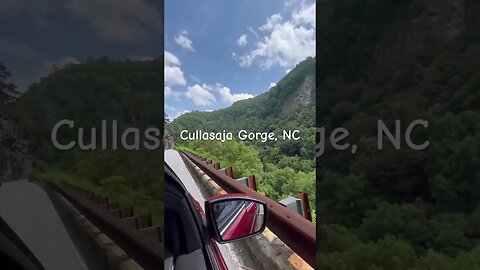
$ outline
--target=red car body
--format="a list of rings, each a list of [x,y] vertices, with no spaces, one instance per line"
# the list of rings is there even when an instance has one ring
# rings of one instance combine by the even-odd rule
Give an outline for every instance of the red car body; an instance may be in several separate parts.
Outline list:
[[[218,269],[223,270],[227,270],[229,269],[225,262],[223,257],[218,247],[217,243],[214,239],[210,239],[209,242],[211,249],[207,249],[207,252],[211,252],[212,254],[211,258],[214,259]],[[189,196],[194,206],[198,213],[201,217],[204,222],[206,223],[206,218],[205,213],[200,204],[197,200],[195,200],[191,195]]]

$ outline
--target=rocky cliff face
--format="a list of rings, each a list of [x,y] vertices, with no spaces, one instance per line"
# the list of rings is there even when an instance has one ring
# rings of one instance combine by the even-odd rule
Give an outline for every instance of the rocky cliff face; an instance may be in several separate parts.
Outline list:
[[[307,76],[303,82],[294,93],[291,98],[287,99],[282,108],[282,113],[287,114],[292,112],[299,108],[300,106],[312,104],[315,100],[315,80],[314,76]]]
[[[26,177],[32,171],[32,158],[28,152],[28,145],[26,141],[22,140],[19,136],[17,126],[12,121],[8,120],[0,119],[0,182],[8,181]]]
[[[164,148],[165,150],[170,149],[172,149],[174,146],[174,138],[170,133],[168,130],[165,130],[163,138],[163,142]]]

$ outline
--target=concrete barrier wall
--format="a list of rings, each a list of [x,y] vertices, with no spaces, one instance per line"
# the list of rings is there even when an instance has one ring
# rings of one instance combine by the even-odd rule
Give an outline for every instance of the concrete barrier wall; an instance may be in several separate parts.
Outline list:
[[[294,252],[280,239],[272,232],[267,227],[264,232],[260,235],[244,240],[251,253],[255,256],[257,261],[266,269],[305,270],[314,269]],[[224,194],[228,194],[223,189],[190,160],[185,159],[198,176],[198,178],[194,177],[201,191],[211,197]]]
[[[88,241],[88,245],[89,253],[96,257],[96,260],[101,266],[95,265],[95,269],[129,270],[143,270],[143,268],[127,255],[125,251],[121,248],[111,239],[103,233],[76,208],[64,197],[60,194],[56,193],[57,201],[59,202],[63,212],[73,221],[71,225],[77,227],[72,229],[78,233]]]

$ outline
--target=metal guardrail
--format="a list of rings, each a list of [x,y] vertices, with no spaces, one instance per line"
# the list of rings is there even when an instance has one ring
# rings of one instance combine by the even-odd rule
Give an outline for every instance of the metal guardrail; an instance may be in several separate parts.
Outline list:
[[[181,153],[191,160],[195,164],[214,181],[227,192],[232,193],[243,193],[259,199],[265,202],[268,206],[269,216],[267,223],[268,228],[276,235],[289,247],[312,267],[316,268],[316,234],[315,225],[297,213],[281,205],[277,202],[267,197],[256,192],[244,185],[238,182],[209,165],[209,161],[205,162],[201,159],[188,151],[181,151]]]
[[[96,201],[88,198],[86,192],[74,186],[64,183],[56,183],[52,184],[54,189],[65,197],[69,201],[88,219],[94,224],[104,233],[108,236],[130,256],[134,260],[145,269],[159,269],[163,267],[164,263],[164,247],[162,241],[155,241],[153,238],[149,237],[133,226],[129,225],[123,220],[106,210],[109,208],[108,200],[101,198],[96,198]],[[140,223],[144,223],[140,218],[136,222],[138,228]],[[99,204],[106,204],[106,208],[99,207]],[[129,208],[124,209],[118,209],[123,212]],[[130,211],[132,215],[134,211]]]

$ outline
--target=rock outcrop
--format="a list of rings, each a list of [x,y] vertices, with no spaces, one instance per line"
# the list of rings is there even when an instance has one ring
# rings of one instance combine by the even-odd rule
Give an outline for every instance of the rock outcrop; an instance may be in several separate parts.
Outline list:
[[[295,111],[301,106],[312,104],[315,100],[315,78],[312,76],[307,76],[302,83],[296,90],[292,95],[284,104],[282,110],[282,114],[288,114]]]
[[[170,133],[168,130],[165,130],[163,138],[164,150],[171,149],[174,147],[174,138]]]
[[[0,119],[0,182],[14,180],[26,177],[32,170],[32,158],[29,153],[28,148],[28,143],[20,138],[17,126],[13,121]]]

